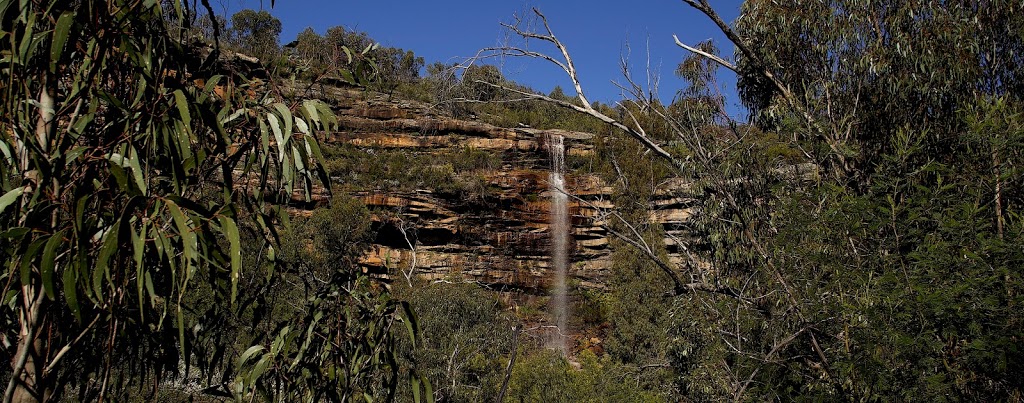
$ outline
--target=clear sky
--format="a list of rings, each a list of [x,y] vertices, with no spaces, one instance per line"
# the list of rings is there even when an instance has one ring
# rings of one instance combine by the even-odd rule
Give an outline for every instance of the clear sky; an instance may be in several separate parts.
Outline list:
[[[623,82],[619,64],[628,42],[635,79],[646,84],[647,49],[650,48],[650,65],[660,75],[659,95],[668,102],[683,83],[672,74],[676,66],[687,54],[673,43],[672,34],[677,34],[683,42],[690,44],[713,38],[724,56],[731,61],[734,47],[706,17],[679,0],[627,1],[527,0],[499,1],[493,0],[375,1],[305,0],[278,0],[272,9],[269,0],[213,0],[215,11],[229,15],[243,8],[266,9],[282,21],[281,42],[289,42],[303,29],[310,27],[322,34],[330,27],[339,25],[365,32],[384,45],[412,50],[429,64],[435,61],[454,62],[475,54],[479,49],[499,44],[505,36],[499,22],[510,22],[515,14],[537,7],[546,15],[555,33],[564,43],[573,57],[589,100],[611,103],[621,98],[619,90],[611,81]],[[506,59],[501,65],[506,77],[546,93],[559,84],[570,95],[574,93],[567,77],[552,65],[518,59]],[[742,118],[735,91],[735,77],[731,72],[721,68],[718,79],[727,98],[727,108],[734,117]],[[724,20],[731,22],[738,14],[741,0],[715,0],[711,2]]]

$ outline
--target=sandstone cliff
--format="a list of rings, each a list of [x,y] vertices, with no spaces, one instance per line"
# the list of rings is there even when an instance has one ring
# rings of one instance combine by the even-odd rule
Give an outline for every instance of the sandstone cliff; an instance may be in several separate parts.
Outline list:
[[[468,148],[485,151],[501,158],[500,167],[474,172],[486,181],[487,191],[474,198],[427,189],[390,190],[334,184],[380,213],[374,215],[378,235],[371,251],[362,261],[365,268],[377,272],[414,271],[415,275],[430,280],[475,281],[499,288],[529,292],[543,292],[550,282],[549,261],[549,157],[546,146],[548,135],[565,136],[566,155],[584,156],[594,152],[591,134],[558,130],[498,127],[474,120],[462,120],[434,114],[426,105],[407,101],[393,101],[384,96],[355,89],[329,88],[324,95],[339,117],[341,128],[326,139],[327,144],[345,144],[365,150],[388,150],[438,158],[457,149]],[[569,207],[572,218],[570,275],[584,288],[603,288],[611,266],[608,233],[602,227],[596,209],[613,207],[609,201],[611,188],[594,175],[569,172],[566,176],[569,193],[581,200],[572,200]],[[690,201],[662,191],[653,203],[652,219],[670,227],[685,221],[690,215]],[[320,202],[327,196],[319,194]]]

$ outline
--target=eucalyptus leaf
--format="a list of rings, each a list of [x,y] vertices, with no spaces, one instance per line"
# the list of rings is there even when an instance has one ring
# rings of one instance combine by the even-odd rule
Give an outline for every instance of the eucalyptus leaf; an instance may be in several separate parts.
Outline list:
[[[25,192],[26,188],[24,187],[19,187],[11,190],[7,192],[2,196],[0,196],[0,215],[6,210],[6,208],[12,204]]]

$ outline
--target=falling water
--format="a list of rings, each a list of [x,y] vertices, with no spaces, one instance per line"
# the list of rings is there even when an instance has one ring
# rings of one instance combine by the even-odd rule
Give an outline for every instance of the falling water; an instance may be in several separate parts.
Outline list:
[[[555,272],[554,286],[552,290],[553,314],[557,331],[551,341],[560,352],[567,354],[567,342],[569,310],[567,303],[566,274],[567,276],[569,226],[567,201],[568,197],[565,190],[564,171],[564,144],[562,135],[550,135],[548,140],[551,165],[549,184],[552,201],[550,215],[551,223],[550,227],[552,243],[551,258],[551,264]]]

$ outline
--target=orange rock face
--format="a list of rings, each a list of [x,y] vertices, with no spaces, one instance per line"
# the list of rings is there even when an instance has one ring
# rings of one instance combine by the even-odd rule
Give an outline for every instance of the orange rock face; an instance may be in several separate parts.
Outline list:
[[[438,193],[432,190],[383,191],[372,189],[349,189],[351,193],[373,211],[377,232],[375,244],[361,262],[367,270],[390,273],[392,277],[401,278],[400,270],[428,280],[476,281],[496,288],[529,292],[542,292],[551,283],[549,220],[548,157],[544,143],[548,134],[564,135],[567,154],[577,156],[593,154],[592,135],[576,132],[502,128],[480,122],[433,115],[426,106],[407,101],[393,102],[384,97],[345,89],[330,89],[341,128],[326,139],[327,143],[348,144],[365,149],[396,150],[419,154],[439,154],[469,147],[501,155],[501,168],[473,172],[486,180],[489,190],[486,195],[474,198]],[[597,208],[611,208],[611,187],[594,175],[575,175],[571,172],[566,175],[567,189],[576,199],[570,198],[569,212],[572,218],[570,275],[583,287],[603,288],[611,266],[609,234],[602,226]],[[676,222],[690,216],[685,201],[671,200],[672,208],[651,216],[659,221]],[[313,204],[326,202],[327,193],[314,189]],[[298,189],[292,199],[297,202],[306,200]]]

